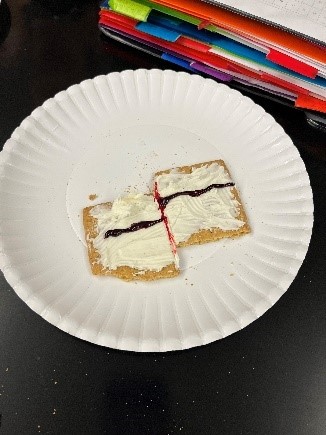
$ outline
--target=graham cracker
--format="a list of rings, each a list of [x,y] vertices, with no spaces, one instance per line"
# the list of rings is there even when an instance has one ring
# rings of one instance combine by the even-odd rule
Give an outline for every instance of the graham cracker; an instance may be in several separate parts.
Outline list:
[[[184,247],[197,244],[202,244],[219,240],[225,238],[235,238],[248,233],[251,231],[245,211],[240,199],[240,196],[235,186],[231,188],[231,192],[239,204],[238,209],[238,219],[244,222],[244,225],[235,230],[223,230],[219,228],[202,229],[197,232],[192,234],[188,239],[177,244],[177,247]],[[214,160],[212,161],[204,162],[191,165],[168,169],[155,173],[155,177],[163,174],[167,174],[176,169],[180,172],[188,174],[192,173],[193,169],[196,168],[210,165],[214,163],[224,167],[225,171],[230,175],[228,168],[223,160]]]
[[[126,266],[119,266],[115,269],[109,269],[103,266],[101,262],[100,255],[94,246],[93,241],[98,236],[97,223],[97,219],[90,213],[95,206],[91,206],[83,209],[83,221],[85,232],[85,237],[87,245],[89,261],[93,275],[113,276],[121,279],[127,281],[141,280],[142,281],[150,281],[165,278],[171,278],[179,275],[179,271],[174,263],[169,264],[158,271],[143,270]],[[98,205],[104,205],[108,207],[112,205],[109,201]]]

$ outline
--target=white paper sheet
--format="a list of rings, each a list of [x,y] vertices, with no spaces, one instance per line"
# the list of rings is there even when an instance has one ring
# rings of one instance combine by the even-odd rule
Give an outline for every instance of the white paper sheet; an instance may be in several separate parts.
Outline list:
[[[221,5],[225,5],[260,18],[269,22],[285,27],[289,29],[320,41],[326,44],[326,0],[241,0],[241,2],[238,0],[208,0],[212,3]]]

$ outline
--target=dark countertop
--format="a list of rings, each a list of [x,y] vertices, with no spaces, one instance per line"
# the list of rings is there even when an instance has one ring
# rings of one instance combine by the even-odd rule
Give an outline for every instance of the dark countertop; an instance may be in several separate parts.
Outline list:
[[[264,107],[283,127],[299,150],[310,176],[315,202],[315,220],[311,244],[306,258],[297,276],[287,292],[267,313],[240,332],[214,343],[185,351],[159,354],[138,354],[99,347],[75,338],[50,325],[25,305],[0,275],[0,433],[4,435],[33,434],[177,434],[259,434],[292,435],[307,434],[322,435],[326,433],[326,315],[326,227],[325,223],[326,157],[326,136],[308,126],[302,113],[249,94],[256,102]],[[21,121],[34,109],[57,92],[85,79],[109,72],[140,68],[173,68],[169,64],[102,37],[97,28],[98,3],[94,1],[7,0],[6,20],[1,21],[0,44],[0,141],[1,147]]]

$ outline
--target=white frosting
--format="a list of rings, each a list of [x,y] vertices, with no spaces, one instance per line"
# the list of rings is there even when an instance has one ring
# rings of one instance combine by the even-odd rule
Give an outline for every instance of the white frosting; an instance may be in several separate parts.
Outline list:
[[[245,224],[238,218],[239,212],[239,203],[234,197],[231,191],[233,187],[224,187],[222,188],[215,188],[197,197],[190,197],[189,195],[179,196],[171,200],[167,205],[164,212],[168,218],[171,230],[174,236],[175,242],[178,243],[188,240],[191,235],[203,229],[219,228],[223,230],[236,230]],[[223,166],[214,163],[206,166],[193,169],[192,173],[187,174],[174,170],[170,173],[157,176],[155,180],[157,184],[158,191],[161,197],[165,197],[178,192],[189,191],[204,189],[212,184],[224,184],[232,181],[229,175]]]
[[[127,266],[142,270],[159,271],[164,267],[175,262],[176,259],[172,251],[164,223],[162,222],[156,224],[151,227],[128,233],[123,233],[116,237],[112,237],[104,238],[106,231],[114,229],[121,229],[130,227],[132,224],[144,221],[149,221],[161,219],[161,214],[156,203],[152,195],[132,194],[120,198],[114,201],[111,208],[104,205],[99,205],[94,207],[91,212],[92,216],[97,219],[98,235],[93,241],[94,246],[100,255],[100,260],[104,267],[114,270],[119,266]]]

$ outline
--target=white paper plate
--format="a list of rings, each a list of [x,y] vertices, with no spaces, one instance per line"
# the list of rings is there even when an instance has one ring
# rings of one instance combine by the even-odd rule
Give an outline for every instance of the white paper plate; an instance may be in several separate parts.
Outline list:
[[[47,101],[22,122],[5,145],[1,158],[0,212],[1,226],[0,264],[7,280],[25,303],[50,323],[75,336],[103,346],[136,351],[163,351],[183,349],[208,343],[226,336],[246,326],[270,308],[287,289],[297,273],[307,251],[313,223],[313,205],[311,188],[304,164],[290,139],[269,114],[238,92],[199,76],[160,70],[137,70],[100,76],[71,87]],[[89,194],[98,194],[97,202],[111,200],[133,188],[147,190],[154,171],[187,164],[223,158],[228,165],[242,197],[252,228],[252,234],[241,238],[180,250],[182,270],[179,278],[148,283],[126,283],[114,278],[92,276],[88,264],[82,228],[81,208],[96,203],[89,200]]]

